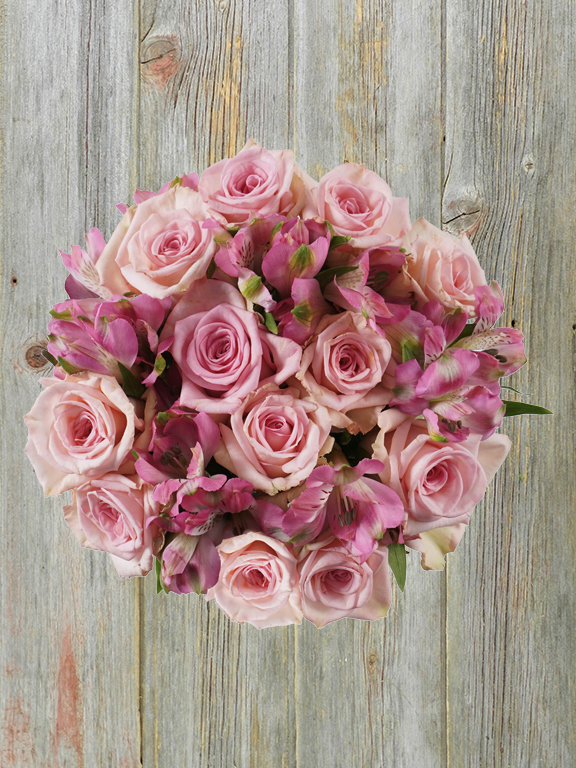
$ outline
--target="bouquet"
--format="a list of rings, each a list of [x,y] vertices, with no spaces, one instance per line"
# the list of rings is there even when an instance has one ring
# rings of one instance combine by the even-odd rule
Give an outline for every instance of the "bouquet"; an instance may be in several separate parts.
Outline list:
[[[316,182],[296,165],[291,151],[267,151],[251,140],[237,156],[167,183],[158,193],[136,190],[134,206],[118,205],[123,217],[107,244],[96,228],[86,235],[87,249],[75,246],[61,257],[70,274],[65,283],[69,299],[52,308],[45,354],[55,369],[25,420],[30,432],[26,451],[47,497],[72,490],[71,503],[64,507],[65,519],[82,546],[108,552],[120,576],[144,576],[155,566],[158,591],[206,594],[233,620],[262,628],[311,620],[318,628],[344,616],[372,620],[386,615],[391,602],[391,571],[403,590],[408,550],[419,551],[424,569],[440,569],[462,537],[472,511],[510,448],[508,437],[495,433],[505,415],[545,410],[501,399],[501,381],[525,364],[523,336],[516,328],[494,327],[505,306],[498,283],[489,283],[467,238],[457,239],[421,219],[411,225],[407,199],[396,198],[380,176],[353,162],[336,167]]]

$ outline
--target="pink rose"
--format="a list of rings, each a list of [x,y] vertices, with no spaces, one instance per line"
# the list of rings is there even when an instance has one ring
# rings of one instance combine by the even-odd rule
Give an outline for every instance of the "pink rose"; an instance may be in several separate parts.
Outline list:
[[[403,240],[403,246],[407,251],[405,273],[412,279],[412,287],[417,303],[415,308],[419,310],[429,301],[437,301],[448,310],[460,308],[470,317],[476,317],[476,303],[475,288],[486,285],[485,274],[467,237],[460,239],[435,227],[421,217],[412,227]]]
[[[217,584],[208,591],[208,598],[214,598],[219,606],[229,618],[239,623],[247,622],[258,628],[263,628],[301,623],[302,614],[298,586],[297,560],[284,544],[261,533],[252,531],[225,540],[218,546],[221,562],[220,574]]]
[[[335,168],[321,178],[317,186],[312,192],[313,206],[305,208],[302,214],[303,218],[315,216],[314,206],[317,210],[317,215],[331,223],[339,235],[351,237],[350,246],[365,249],[389,243],[402,236],[410,226],[407,198],[394,198],[388,185],[380,176],[361,165],[353,163],[346,163]]]
[[[268,384],[249,395],[231,417],[230,426],[220,425],[223,441],[216,453],[216,460],[230,471],[251,483],[255,488],[271,495],[299,485],[308,477],[316,465],[319,457],[331,450],[333,439],[329,437],[330,425],[326,410],[322,406],[308,400],[301,399],[299,391],[294,388],[281,389],[272,384]]]
[[[317,402],[328,408],[333,425],[353,431],[367,431],[375,425],[378,411],[390,401],[391,393],[381,382],[391,356],[391,346],[381,333],[374,329],[361,313],[348,312],[337,315],[327,315],[320,321],[315,335],[303,353],[300,370],[297,375],[304,387]],[[349,411],[355,411],[350,417],[346,415]]]
[[[320,628],[331,622],[344,617],[373,620],[386,616],[391,602],[391,587],[388,569],[388,548],[380,545],[363,564],[356,558],[335,538],[329,534],[318,541],[305,545],[299,555],[300,589],[304,616]]]
[[[210,215],[198,191],[177,184],[166,191],[150,198],[127,211],[96,264],[102,284],[115,293],[121,294],[133,290],[159,298],[181,294],[195,281],[203,277],[218,247],[214,240],[215,230],[201,226]]]
[[[379,416],[380,431],[374,445],[374,457],[383,462],[386,468],[379,476],[383,483],[392,488],[404,502],[408,515],[403,529],[406,536],[416,535],[428,530],[468,522],[474,507],[484,494],[489,482],[506,457],[511,443],[506,435],[494,435],[481,442],[480,435],[472,435],[462,442],[436,442],[429,436],[426,420],[413,418],[395,409],[389,409]]]
[[[159,513],[160,505],[152,500],[152,487],[143,484],[140,478],[111,473],[90,481],[74,490],[72,504],[64,507],[65,519],[82,546],[110,553],[119,576],[144,576],[152,569],[155,546],[154,538],[160,533],[155,525],[146,526],[148,519]]]
[[[175,335],[171,351],[180,370],[183,381],[180,404],[196,410],[212,413],[233,413],[240,405],[243,399],[265,381],[281,384],[299,369],[302,348],[293,341],[268,332],[259,322],[256,314],[246,309],[245,301],[235,288],[224,282],[208,280],[185,296],[173,312],[167,332]]]
[[[225,225],[245,224],[255,217],[262,217],[277,213],[290,218],[299,214],[305,202],[306,189],[305,184],[314,183],[295,165],[293,151],[268,151],[250,139],[243,149],[233,159],[225,159],[211,166],[202,174],[199,185],[199,190],[214,216]]]
[[[83,373],[59,379],[40,379],[45,389],[39,396],[30,412],[24,417],[29,431],[29,438],[25,449],[46,495],[55,496],[80,485],[90,478],[118,470],[128,457],[134,441],[135,428],[143,429],[143,422],[136,416],[133,402],[127,397],[116,380],[112,377]]]

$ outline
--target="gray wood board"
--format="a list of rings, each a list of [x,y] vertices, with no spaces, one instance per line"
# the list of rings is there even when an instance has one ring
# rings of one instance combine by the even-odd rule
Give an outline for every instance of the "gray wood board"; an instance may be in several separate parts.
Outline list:
[[[2,535],[0,668],[0,764],[3,768],[105,766],[315,767],[326,766],[571,766],[576,750],[574,531],[569,522],[576,505],[575,370],[576,282],[573,268],[576,114],[572,76],[575,66],[575,7],[567,1],[541,5],[483,0],[472,7],[461,0],[423,0],[419,3],[280,0],[139,0],[117,4],[6,0],[0,7],[0,215],[2,386]],[[316,178],[343,160],[363,162],[386,177],[397,196],[410,196],[413,220],[422,215],[453,232],[469,232],[488,276],[497,279],[506,291],[507,315],[527,333],[530,362],[512,384],[557,413],[555,417],[514,418],[504,425],[514,444],[509,459],[478,508],[462,543],[444,573],[424,573],[411,555],[406,592],[395,591],[389,618],[380,622],[341,621],[318,632],[311,624],[264,631],[232,624],[212,605],[194,597],[156,596],[154,579],[120,581],[105,555],[80,549],[61,515],[62,500],[45,500],[22,450],[26,432],[21,420],[39,391],[38,376],[50,372],[39,356],[49,308],[64,297],[65,271],[55,250],[79,242],[89,226],[99,226],[108,238],[119,218],[115,203],[129,200],[135,187],[149,189],[238,151],[250,136],[269,148],[295,147],[298,162]]]

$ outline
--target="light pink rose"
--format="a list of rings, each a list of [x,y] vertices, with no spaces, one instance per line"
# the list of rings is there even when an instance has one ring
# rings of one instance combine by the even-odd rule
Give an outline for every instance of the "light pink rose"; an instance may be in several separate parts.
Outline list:
[[[242,150],[233,158],[220,161],[210,167],[202,174],[199,185],[199,190],[214,216],[225,225],[245,224],[255,217],[262,217],[277,213],[290,218],[299,214],[305,202],[306,190],[313,182],[295,165],[293,151],[268,151],[260,146],[251,138]]]
[[[361,313],[346,312],[338,315],[327,315],[320,322],[315,334],[303,353],[301,365],[297,377],[316,402],[328,408],[333,426],[347,428],[352,432],[367,431],[375,425],[378,413],[391,399],[391,391],[381,383],[391,356],[391,346],[381,332],[376,331]]]
[[[151,570],[156,549],[154,540],[160,533],[155,525],[147,526],[147,520],[160,512],[160,505],[152,500],[152,487],[143,484],[140,478],[110,473],[82,485],[73,491],[73,503],[64,508],[65,518],[81,545],[91,549],[104,551],[109,553],[120,576],[144,576]]]
[[[396,409],[388,409],[379,416],[380,431],[374,445],[374,457],[383,462],[386,468],[379,478],[400,496],[407,510],[407,519],[404,525],[404,534],[410,536],[434,529],[468,522],[474,507],[484,494],[488,484],[508,453],[510,446],[509,438],[504,435],[494,435],[484,441],[480,441],[480,435],[471,435],[463,442],[436,442],[430,438],[425,419],[414,419]]]
[[[299,555],[300,589],[304,616],[320,628],[331,622],[344,617],[373,620],[386,616],[391,602],[391,587],[388,569],[388,548],[380,545],[363,564],[356,558],[330,533],[318,541],[305,545]]]
[[[225,540],[218,546],[221,562],[220,574],[216,585],[208,591],[208,599],[214,598],[219,606],[229,618],[239,623],[247,622],[258,628],[263,628],[301,623],[302,614],[298,584],[297,560],[284,544],[261,533],[252,531]]]
[[[183,382],[180,404],[196,410],[212,413],[234,413],[245,397],[263,383],[269,381],[279,385],[299,370],[302,348],[293,341],[268,332],[255,313],[246,309],[245,301],[239,292],[229,284],[211,279],[200,284],[184,297],[174,311],[166,333],[173,334],[174,340],[171,351],[182,375]]]
[[[29,430],[29,438],[25,449],[46,495],[55,496],[80,485],[90,478],[118,470],[128,457],[135,438],[135,428],[142,430],[145,424],[137,417],[134,405],[113,377],[82,373],[66,377],[62,380],[45,378],[40,380],[45,389],[39,396],[31,410],[24,418]]]
[[[302,214],[303,219],[317,215],[332,224],[338,235],[350,236],[350,247],[365,249],[390,243],[403,235],[410,227],[407,198],[394,198],[388,185],[380,176],[361,165],[353,163],[346,163],[335,168],[321,178],[317,187],[313,189],[311,194],[312,206],[306,206]]]
[[[476,316],[476,305],[475,288],[486,285],[486,279],[477,257],[467,237],[460,239],[435,227],[421,217],[403,239],[403,245],[407,252],[404,274],[411,278],[413,291],[417,303],[415,308],[419,310],[429,301],[437,301],[448,310],[460,308],[470,317]]]
[[[322,406],[308,400],[303,400],[298,389],[292,387],[281,389],[272,384],[268,384],[249,395],[231,417],[230,426],[220,425],[223,441],[216,453],[216,460],[236,475],[250,482],[255,488],[271,495],[299,485],[308,477],[320,458],[332,448],[333,439],[329,437],[330,423],[326,410]]]
[[[211,228],[205,228],[201,225],[210,216],[199,192],[177,184],[166,191],[150,198],[127,211],[100,257],[96,265],[102,284],[115,293],[120,294],[131,291],[141,292],[159,298],[182,294],[195,281],[204,276],[218,247],[214,241],[215,231]]]

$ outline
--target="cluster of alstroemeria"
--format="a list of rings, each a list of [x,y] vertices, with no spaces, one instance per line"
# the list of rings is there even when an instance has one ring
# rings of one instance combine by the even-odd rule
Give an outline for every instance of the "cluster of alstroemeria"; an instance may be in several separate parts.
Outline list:
[[[454,238],[422,220],[410,224],[406,199],[395,198],[382,178],[360,165],[345,163],[316,182],[295,165],[292,152],[267,151],[251,141],[236,157],[168,183],[157,193],[137,191],[134,206],[119,205],[123,218],[107,244],[95,228],[87,236],[87,251],[76,245],[64,258],[69,299],[52,308],[46,355],[56,368],[26,419],[29,430],[27,452],[47,496],[73,491],[65,518],[83,546],[109,552],[120,575],[145,575],[155,564],[159,589],[178,593],[201,592],[214,599],[230,618],[262,627],[300,622],[303,616],[320,626],[344,616],[373,619],[386,615],[391,599],[390,567],[403,587],[406,547],[421,551],[424,568],[442,569],[445,554],[455,548],[475,506],[510,447],[507,437],[495,434],[506,411],[498,383],[525,363],[521,332],[494,326],[504,308],[500,287],[487,281],[468,240]]]

